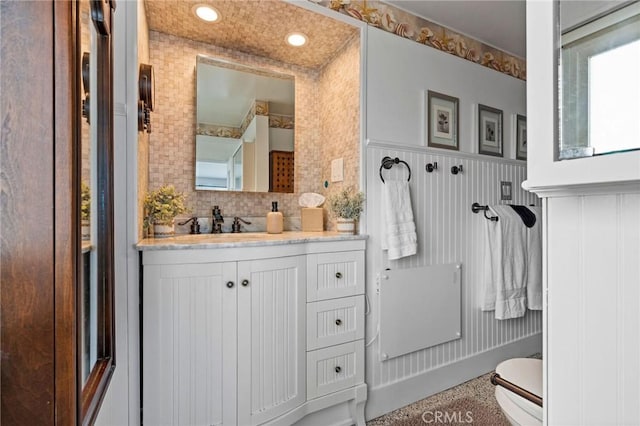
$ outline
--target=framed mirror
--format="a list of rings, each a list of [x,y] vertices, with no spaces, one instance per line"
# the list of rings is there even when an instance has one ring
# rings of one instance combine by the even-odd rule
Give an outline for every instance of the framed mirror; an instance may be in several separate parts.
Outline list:
[[[640,78],[640,2],[588,1],[563,1],[558,1],[561,33],[559,55],[559,80],[558,91],[560,123],[560,142],[556,155],[559,160],[593,156],[640,149]]]
[[[196,59],[196,113],[195,190],[267,192],[294,192],[294,167],[295,85],[293,76],[273,72],[218,60],[200,54]]]
[[[76,170],[77,250],[78,279],[76,289],[77,378],[78,418],[82,424],[93,424],[115,367],[113,297],[113,119],[111,21],[115,3],[111,0],[79,0],[75,2],[76,48],[76,82],[75,87],[77,158]]]

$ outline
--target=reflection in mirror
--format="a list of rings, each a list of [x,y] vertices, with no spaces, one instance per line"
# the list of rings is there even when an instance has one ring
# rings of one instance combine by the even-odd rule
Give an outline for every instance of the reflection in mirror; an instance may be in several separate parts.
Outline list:
[[[560,1],[560,18],[562,23],[559,94],[560,104],[560,143],[558,159],[566,159],[640,149],[640,73],[640,2],[624,3],[622,8],[620,2],[588,2]]]
[[[294,78],[291,76],[229,63],[199,55],[196,60],[197,66],[196,100],[197,104],[195,185],[197,190],[249,191],[256,192],[293,192],[294,168]]]
[[[80,138],[81,154],[81,213],[81,238],[82,244],[81,281],[81,302],[79,306],[81,320],[79,324],[80,338],[80,370],[82,383],[86,382],[98,358],[97,353],[98,325],[97,318],[97,275],[96,258],[97,254],[95,236],[96,217],[95,198],[91,195],[96,193],[95,157],[96,151],[96,127],[91,125],[93,117],[97,115],[97,100],[96,55],[89,52],[96,52],[96,30],[90,19],[90,8],[88,0],[81,0],[79,4],[81,67],[79,73],[82,77],[80,94],[83,118],[80,122],[81,130]]]
[[[114,0],[104,1],[79,0],[74,2],[76,32],[75,73],[76,77],[74,105],[76,109],[75,123],[78,154],[75,169],[78,173],[74,210],[77,233],[77,281],[75,296],[77,346],[76,379],[78,402],[78,424],[86,425],[93,424],[115,368],[114,350],[113,281],[113,129],[112,48],[110,31]]]

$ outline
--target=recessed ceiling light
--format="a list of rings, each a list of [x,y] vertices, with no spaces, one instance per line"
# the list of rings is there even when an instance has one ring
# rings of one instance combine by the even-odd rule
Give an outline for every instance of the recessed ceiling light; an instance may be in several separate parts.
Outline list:
[[[219,20],[220,15],[218,11],[214,8],[208,5],[201,5],[203,4],[194,6],[193,11],[197,17],[205,21],[210,22],[214,22]]]
[[[287,43],[293,46],[298,47],[303,45],[306,44],[308,38],[305,34],[297,32],[295,32],[287,35],[286,39]]]

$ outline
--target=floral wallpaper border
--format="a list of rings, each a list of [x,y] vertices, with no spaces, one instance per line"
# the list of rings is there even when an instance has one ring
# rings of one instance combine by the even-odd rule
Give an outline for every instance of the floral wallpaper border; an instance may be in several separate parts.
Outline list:
[[[319,0],[309,0],[388,32],[417,42],[522,80],[526,80],[526,61],[464,35],[395,7],[377,0]]]
[[[241,129],[239,128],[215,125],[200,123],[196,130],[196,135],[202,135],[218,137],[230,138],[239,139],[242,135]]]
[[[291,129],[295,128],[294,127],[294,117],[289,115],[269,114],[269,128]]]
[[[242,122],[240,127],[233,127],[217,125],[213,124],[199,123],[196,130],[196,135],[203,135],[238,139],[242,137],[250,123],[256,115],[269,117],[269,127],[273,128],[290,129],[294,129],[294,120],[293,116],[273,114],[269,114],[269,105],[267,101],[255,100],[252,104],[250,108]]]

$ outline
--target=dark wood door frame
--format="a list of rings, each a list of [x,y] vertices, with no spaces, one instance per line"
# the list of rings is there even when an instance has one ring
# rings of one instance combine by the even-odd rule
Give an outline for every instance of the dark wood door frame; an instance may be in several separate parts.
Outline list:
[[[56,268],[56,203],[71,195],[62,190],[57,194],[55,190],[56,184],[67,189],[62,175],[56,175],[56,137],[54,91],[64,86],[55,86],[54,54],[55,42],[54,32],[56,5],[52,2],[4,2],[0,2],[0,53],[1,97],[0,128],[2,138],[0,152],[2,215],[0,234],[1,278],[1,321],[0,344],[2,353],[1,364],[1,420],[2,425],[25,424],[53,424],[57,413],[66,418],[74,414],[57,411],[55,394],[55,318],[56,272],[63,274],[69,272],[66,264],[61,271]],[[72,124],[68,118],[59,127]],[[61,49],[68,56],[70,50]],[[63,249],[57,253],[65,257]],[[72,95],[67,93],[67,103]],[[73,250],[71,241],[68,250]],[[64,114],[65,107],[59,113]]]
[[[76,130],[78,117],[75,45],[75,6],[72,1],[0,1],[0,219],[0,421],[1,425],[75,425],[81,422],[78,383],[76,327],[79,235],[79,163]]]

